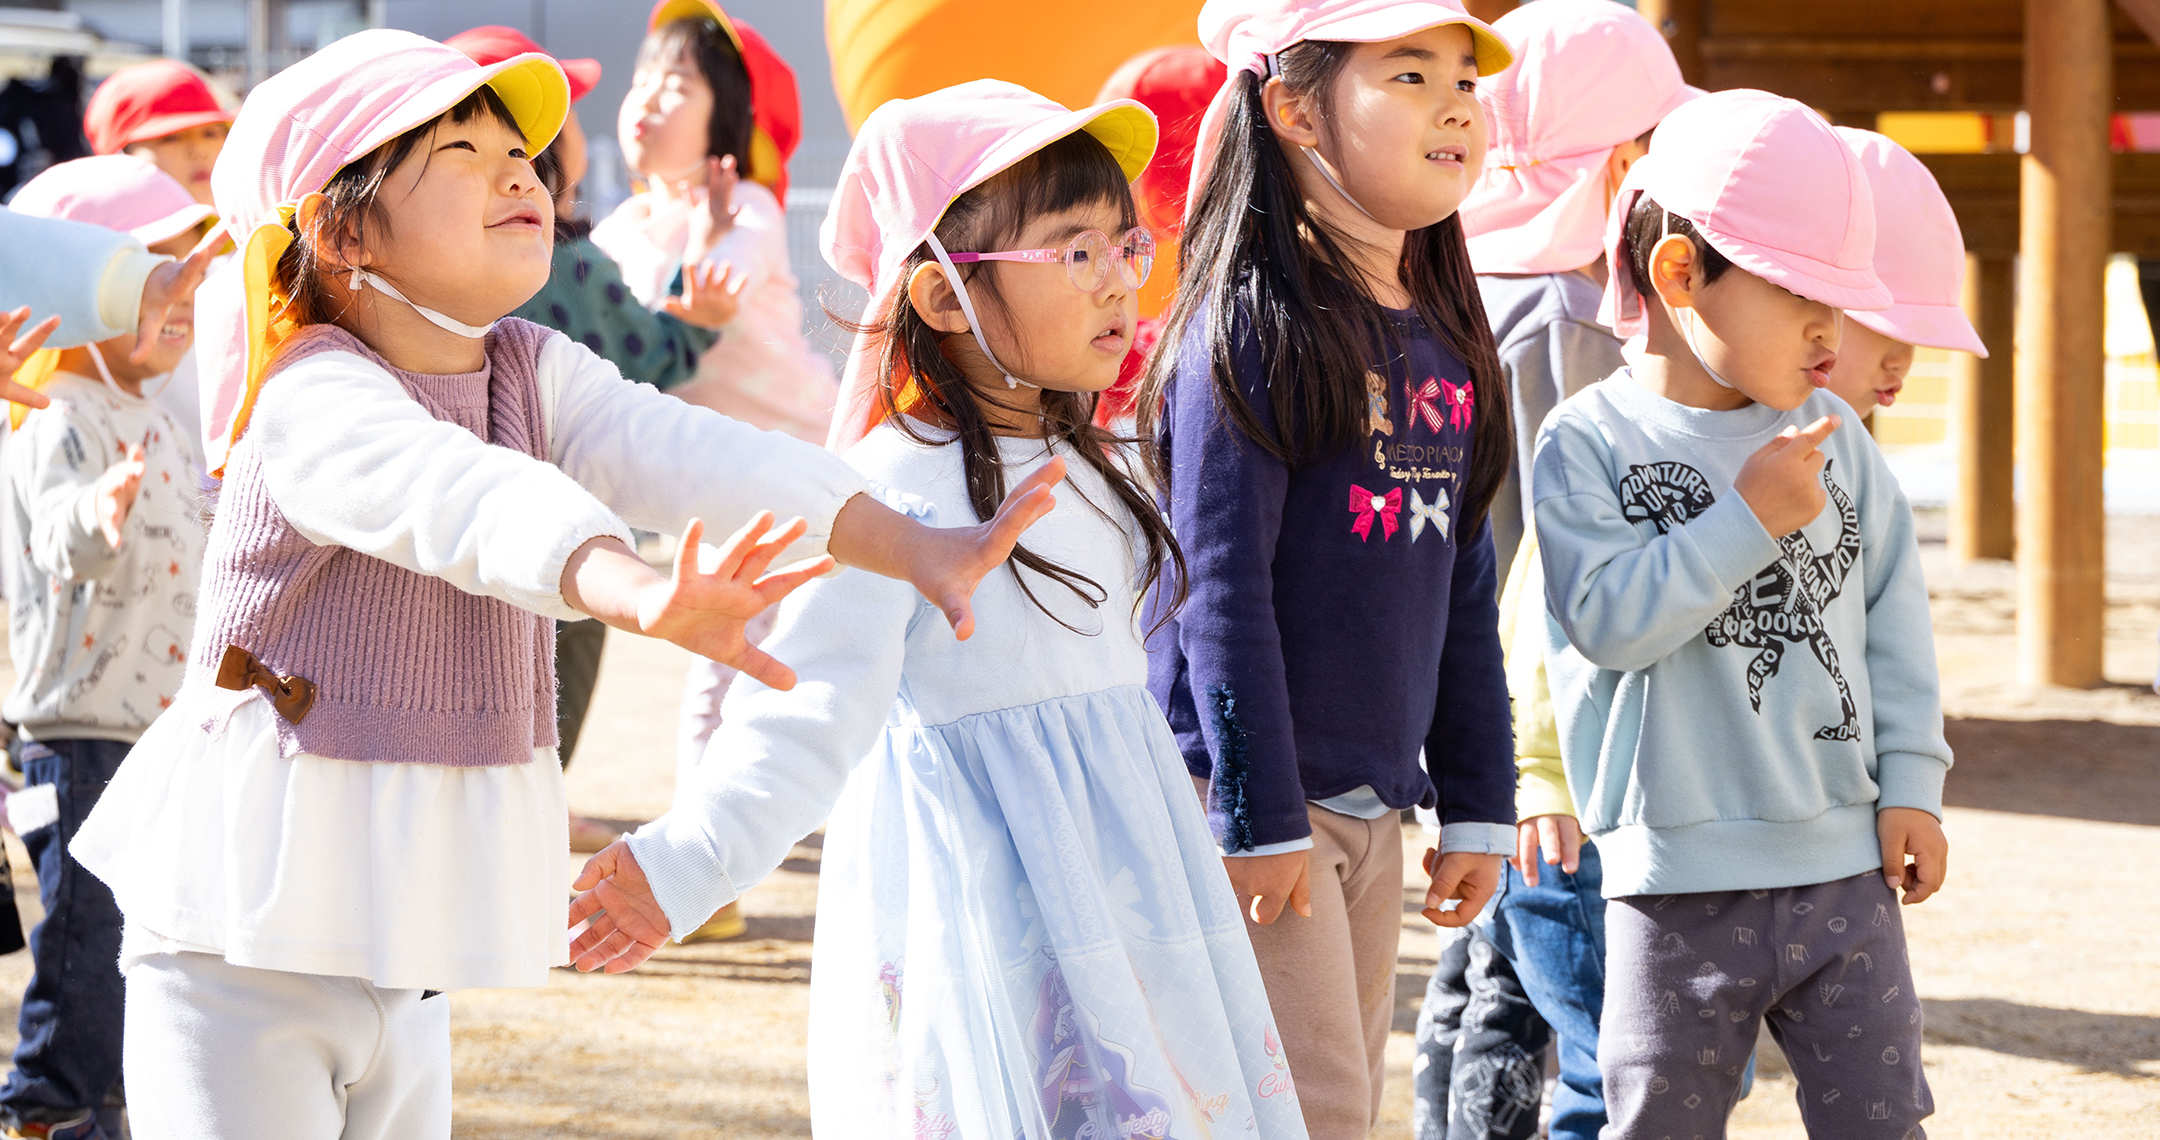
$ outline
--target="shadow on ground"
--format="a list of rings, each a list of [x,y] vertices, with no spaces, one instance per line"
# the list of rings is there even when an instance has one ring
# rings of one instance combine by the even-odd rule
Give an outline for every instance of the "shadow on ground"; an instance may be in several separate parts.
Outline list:
[[[2025,1005],[1993,998],[1923,999],[1927,1043],[1966,1046],[2009,1055],[2063,1063],[2088,1071],[2146,1080],[2160,1079],[2152,1066],[2160,1060],[2160,1017],[2101,1013]]]
[[[1948,806],[2160,827],[2160,726],[2073,720],[1995,720],[1960,718],[1948,721],[1944,730],[1957,759],[1945,785],[1945,802]]]

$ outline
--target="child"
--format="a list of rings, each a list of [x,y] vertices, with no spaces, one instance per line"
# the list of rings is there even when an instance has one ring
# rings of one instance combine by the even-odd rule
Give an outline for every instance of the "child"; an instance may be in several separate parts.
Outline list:
[[[1822,392],[1838,351],[1841,309],[1880,310],[1893,300],[1870,266],[1876,235],[1872,195],[1858,159],[1808,107],[1762,92],[1726,90],[1674,110],[1624,184],[1605,243],[1611,274],[1600,319],[1630,337],[1627,369],[1562,403],[1541,430],[1532,489],[1550,620],[1545,657],[1567,773],[1584,830],[1603,854],[1608,962],[1599,1057],[1612,1140],[1721,1134],[1763,1019],[1792,1061],[1809,1135],[1850,1140],[1915,1136],[1933,1106],[1920,1065],[1921,1018],[1895,902],[1922,902],[1942,884],[1947,846],[1938,819],[1950,752],[1944,741],[1926,598],[1910,509],[1866,432],[1838,429],[1843,403]]]
[[[1880,311],[1848,311],[1842,342],[1826,387],[1852,407],[1863,420],[1894,403],[1912,363],[1915,345],[1986,355],[1987,350],[1960,304],[1966,263],[1965,247],[1953,210],[1927,166],[1897,143],[1876,132],[1840,127],[1835,130],[1857,158],[1870,181],[1877,217],[1874,269],[1894,298],[1891,307]]]
[[[593,229],[592,240],[616,261],[639,301],[655,309],[665,303],[676,275],[724,267],[741,276],[741,313],[711,348],[700,354],[695,377],[674,391],[683,399],[808,441],[824,442],[835,388],[830,367],[802,336],[802,305],[788,259],[784,203],[786,160],[800,134],[794,76],[757,34],[708,0],[660,0],[653,10],[617,127],[625,158],[646,186]]]
[[[568,338],[505,316],[540,287],[552,257],[551,206],[525,156],[549,143],[569,106],[566,80],[551,58],[526,54],[483,69],[453,49],[404,32],[372,30],[344,38],[256,87],[217,168],[217,198],[242,251],[202,293],[197,321],[214,390],[211,471],[220,478],[189,670],[172,706],[131,753],[71,850],[112,889],[127,923],[120,954],[127,981],[126,1083],[140,1136],[177,1136],[448,1137],[450,1117],[447,989],[540,984],[567,952],[559,891],[566,808],[554,737],[551,618],[593,617],[727,659],[783,687],[793,675],[741,641],[742,622],[832,561],[759,576],[791,541],[920,582],[964,635],[973,629],[965,595],[1047,502],[1054,469],[1025,482],[998,521],[972,531],[931,532],[870,500],[859,477],[822,450],[748,428],[634,384]],[[631,549],[628,525],[669,530],[691,512],[738,531],[710,573],[696,568],[703,523],[691,520],[672,576],[657,576]],[[775,531],[755,500],[776,501],[806,517]]]
[[[145,388],[159,386],[192,342],[192,303],[183,299],[173,310],[146,361],[131,360],[134,334],[43,355],[23,371],[54,403],[42,410],[13,409],[16,429],[6,448],[7,558],[0,564],[11,605],[10,647],[16,678],[3,712],[21,735],[25,788],[8,802],[9,815],[37,866],[45,918],[32,933],[33,974],[22,1004],[14,1071],[0,1093],[9,1136],[82,1138],[106,1136],[94,1115],[120,1077],[124,983],[111,965],[120,954],[121,918],[109,887],[77,867],[66,848],[130,748],[178,692],[186,664],[203,543],[192,428],[177,423],[146,397]],[[154,254],[185,257],[212,212],[143,158],[114,155],[56,164],[21,188],[13,209],[92,223],[135,235]]]
[[[576,191],[586,172],[585,140],[574,106],[600,80],[601,66],[592,59],[558,60],[569,82],[572,106],[555,141],[533,163],[555,206],[555,249],[548,283],[513,315],[564,333],[616,365],[624,377],[669,390],[692,377],[699,358],[738,311],[741,280],[722,282],[723,269],[701,266],[686,275],[682,295],[667,298],[661,310],[649,310],[631,296],[615,263],[590,240],[591,223],[580,217]],[[564,769],[572,759],[593,693],[605,639],[605,622],[590,619],[558,623],[556,638],[558,754]],[[483,25],[444,41],[484,66],[542,49],[514,28]],[[572,814],[569,820],[571,850],[595,853],[620,836],[612,827]]]
[[[1596,846],[1581,846],[1551,724],[1542,660],[1543,606],[1517,600],[1542,595],[1536,576],[1516,554],[1524,532],[1523,492],[1538,428],[1556,403],[1621,368],[1620,341],[1594,320],[1608,270],[1601,247],[1613,197],[1660,119],[1701,92],[1686,85],[1662,35],[1636,12],[1606,0],[1549,0],[1510,11],[1493,25],[1515,51],[1515,65],[1479,90],[1493,133],[1487,168],[1462,210],[1472,262],[1510,392],[1515,450],[1509,479],[1493,509],[1497,564],[1512,567],[1501,611],[1516,729],[1518,870],[1509,870],[1479,926],[1463,935],[1492,943],[1456,957],[1473,971],[1467,978],[1435,971],[1426,1010],[1458,1009],[1471,1018],[1512,1009],[1508,996],[1522,994],[1537,1011],[1515,1021],[1529,1032],[1511,1036],[1490,1025],[1466,1024],[1453,1050],[1420,1044],[1428,1063],[1419,1079],[1440,1095],[1427,1109],[1438,1137],[1525,1136],[1536,1130],[1543,1040],[1557,1036],[1561,1077],[1552,1097],[1550,1135],[1567,1140],[1594,1140],[1605,1121],[1597,1070],[1597,1021],[1603,994],[1603,911]],[[1535,638],[1518,637],[1518,612],[1534,624]],[[1455,1109],[1450,1121],[1445,1091],[1453,1084]],[[1538,866],[1541,832],[1548,867]],[[1521,544],[1534,560],[1535,540]]]
[[[156,60],[121,68],[103,81],[92,94],[85,113],[84,131],[96,155],[127,153],[149,160],[182,185],[199,204],[212,205],[211,174],[234,117],[198,71],[176,60]]]
[[[1428,854],[1427,916],[1447,927],[1468,925],[1491,892],[1514,835],[1507,701],[1495,622],[1496,580],[1486,510],[1505,474],[1509,451],[1505,393],[1455,211],[1477,177],[1485,135],[1474,88],[1511,58],[1503,40],[1448,4],[1341,0],[1304,4],[1215,0],[1201,11],[1202,38],[1232,75],[1202,123],[1177,297],[1139,409],[1170,518],[1193,566],[1190,605],[1151,642],[1150,688],[1165,709],[1209,810],[1299,1081],[1306,1122],[1315,1137],[1363,1137],[1377,1119],[1401,918],[1403,808],[1438,804],[1444,825],[1439,851]]]
[[[1129,99],[1074,112],[1009,83],[983,80],[884,105],[866,119],[847,160],[822,239],[830,262],[882,301],[857,350],[876,354],[863,369],[886,418],[848,456],[895,503],[928,520],[981,518],[1021,469],[1049,455],[1073,470],[1063,506],[979,595],[994,632],[959,646],[904,592],[854,573],[816,582],[783,607],[769,645],[802,668],[794,692],[742,684],[677,810],[587,864],[570,917],[594,922],[573,946],[580,968],[626,969],[776,867],[794,842],[827,818],[811,999],[812,1130],[847,1137],[1304,1136],[1260,978],[1173,740],[1146,691],[1137,585],[1182,570],[1167,525],[1091,417],[1096,395],[1116,380],[1153,250],[1128,188],[1156,145],[1154,118]]]

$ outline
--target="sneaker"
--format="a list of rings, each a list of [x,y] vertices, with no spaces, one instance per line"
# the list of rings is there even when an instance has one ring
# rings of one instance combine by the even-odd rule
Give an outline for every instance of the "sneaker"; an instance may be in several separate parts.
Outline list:
[[[109,1134],[100,1127],[93,1112],[85,1112],[80,1117],[62,1123],[21,1122],[0,1134],[10,1138],[33,1138],[37,1140],[109,1140]]]
[[[738,902],[731,902],[721,908],[701,926],[680,940],[682,944],[725,941],[739,937],[746,932],[746,921],[740,912]]]

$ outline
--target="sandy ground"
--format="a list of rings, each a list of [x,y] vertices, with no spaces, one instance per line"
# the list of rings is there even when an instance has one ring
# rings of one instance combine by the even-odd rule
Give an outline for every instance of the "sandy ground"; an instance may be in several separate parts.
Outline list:
[[[2019,690],[2013,683],[2011,572],[2006,563],[1954,568],[1944,559],[1939,511],[1921,517],[1956,768],[1947,788],[1952,880],[1937,900],[1905,912],[1927,1018],[1928,1066],[1939,1109],[1930,1136],[1995,1140],[2160,1135],[2160,896],[2149,869],[2160,864],[2160,700],[2149,689],[2160,659],[2160,517],[2116,517],[2110,528],[2108,687],[2088,692]],[[545,989],[453,994],[457,1137],[573,1137],[588,1140],[698,1136],[807,1136],[804,1028],[819,841],[813,835],[746,901],[749,935],[730,944],[671,948],[631,975],[597,978],[559,970]],[[617,635],[610,639],[586,741],[570,773],[571,800],[584,814],[624,821],[646,819],[667,807],[673,779],[673,718],[687,657],[671,647]],[[1383,1138],[1408,1137],[1410,1028],[1436,953],[1436,940],[1407,893]],[[1766,1036],[1756,1092],[1736,1113],[1731,1134],[1740,1140],[1801,1138],[1791,1074]],[[8,1046],[28,954],[0,958],[0,1042]],[[18,841],[8,836],[26,919],[38,912]],[[1405,855],[1414,860],[1427,840],[1409,827]]]

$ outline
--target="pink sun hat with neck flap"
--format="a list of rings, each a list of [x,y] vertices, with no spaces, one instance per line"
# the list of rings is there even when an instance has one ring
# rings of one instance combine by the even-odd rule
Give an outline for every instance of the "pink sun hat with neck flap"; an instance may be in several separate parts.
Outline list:
[[[1511,10],[1493,25],[1515,52],[1515,65],[1478,89],[1492,132],[1484,172],[1460,209],[1473,267],[1477,273],[1536,274],[1568,272],[1594,263],[1602,252],[1609,191],[1603,173],[1612,150],[1649,132],[1674,110],[1705,92],[1686,84],[1664,36],[1634,10],[1608,0],[1542,0]]]
[[[1605,250],[1611,269],[1597,320],[1625,338],[1644,333],[1644,299],[1636,291],[1621,249],[1626,220],[1640,197],[1648,196],[1670,213],[1687,219],[1712,247],[1742,269],[1802,297],[1846,311],[1888,308],[1893,297],[1873,270],[1876,223],[1872,191],[1859,160],[1826,122],[1800,102],[1761,91],[1738,89],[1704,95],[1671,112],[1656,129],[1649,154],[1635,164],[1624,181],[1606,226]]]
[[[206,454],[211,475],[221,476],[231,446],[241,434],[275,348],[293,330],[275,293],[275,265],[294,238],[288,227],[302,198],[321,191],[338,171],[401,135],[445,113],[484,86],[491,88],[511,113],[533,154],[552,142],[569,112],[569,86],[561,67],[546,54],[523,54],[483,67],[458,50],[409,32],[379,28],[344,37],[266,80],[247,96],[212,172],[213,196],[239,251],[197,294],[197,342],[203,382]]]
[[[871,292],[862,325],[881,326],[904,287],[898,270],[931,235],[954,200],[1058,140],[1082,130],[1103,144],[1131,183],[1152,159],[1158,136],[1156,117],[1137,101],[1122,98],[1075,111],[1018,85],[998,80],[976,80],[913,98],[887,101],[864,120],[846,159],[819,237],[824,258],[842,276]],[[874,427],[879,413],[870,333],[858,333],[848,359],[826,445],[837,452],[852,446]]]
[[[1199,126],[1187,199],[1188,213],[1212,171],[1213,161],[1240,73],[1249,71],[1265,79],[1275,73],[1275,56],[1304,41],[1376,43],[1397,39],[1432,28],[1460,24],[1470,31],[1480,77],[1506,70],[1514,56],[1508,42],[1492,27],[1447,0],[1207,0],[1198,17],[1198,37],[1212,56],[1226,65],[1230,74],[1209,105]]]
[[[211,207],[197,203],[187,189],[146,159],[128,154],[111,154],[58,163],[39,174],[19,190],[8,207],[20,213],[79,221],[130,234],[147,246],[185,235],[216,215]]]
[[[1966,252],[1954,211],[1929,169],[1904,147],[1876,132],[1838,126],[1835,130],[1859,160],[1873,190],[1877,224],[1873,266],[1894,299],[1887,309],[1852,312],[1852,319],[1876,332],[1906,344],[1989,355],[1961,304]]]

